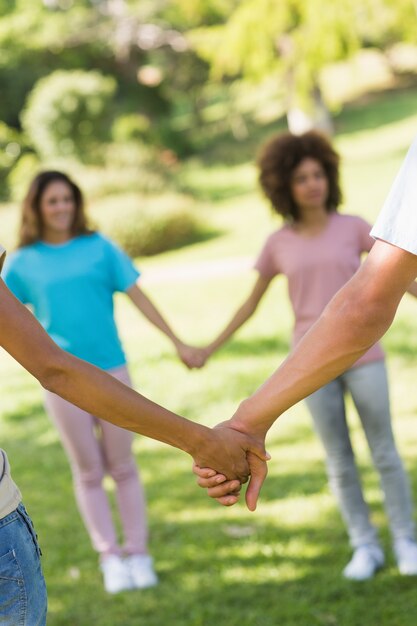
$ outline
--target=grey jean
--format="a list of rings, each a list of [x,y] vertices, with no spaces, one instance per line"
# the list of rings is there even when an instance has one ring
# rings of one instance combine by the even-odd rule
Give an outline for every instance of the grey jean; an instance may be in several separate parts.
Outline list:
[[[306,403],[313,418],[315,428],[325,448],[327,469],[330,486],[336,497],[349,534],[351,545],[355,548],[361,545],[377,542],[377,531],[370,521],[368,507],[364,499],[350,438],[346,417],[344,397],[346,390],[350,393],[364,429],[374,465],[378,472],[384,497],[384,502],[394,541],[403,538],[414,538],[414,528],[411,495],[408,480],[398,453],[392,431],[387,378],[384,360],[380,360],[352,368],[336,379],[306,398]]]

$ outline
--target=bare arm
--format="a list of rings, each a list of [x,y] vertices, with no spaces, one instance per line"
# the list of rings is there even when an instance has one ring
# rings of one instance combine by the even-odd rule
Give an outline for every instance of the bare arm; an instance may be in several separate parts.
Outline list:
[[[271,278],[267,278],[259,274],[252,291],[249,296],[239,308],[234,315],[223,331],[219,334],[217,338],[206,347],[206,350],[209,356],[214,352],[230,338],[255,312],[262,298],[271,282]]]
[[[346,370],[384,334],[391,324],[402,296],[417,274],[417,256],[382,241],[377,240],[365,262],[354,276],[335,296],[326,308],[320,318],[294,350],[278,369],[251,397],[242,402],[231,422],[234,427],[264,436],[271,425],[285,410]]]
[[[24,367],[37,378],[44,387],[91,413],[122,427],[172,445],[191,454],[200,465],[217,468],[229,477],[245,479],[249,473],[245,453],[252,449],[259,455],[259,447],[252,438],[235,439],[187,420],[161,407],[119,382],[111,376],[89,364],[68,354],[57,347],[33,316],[11,293],[0,279],[0,345]]]
[[[132,302],[147,319],[152,324],[167,336],[173,343],[181,360],[189,367],[200,367],[203,363],[204,357],[200,349],[189,346],[180,340],[174,332],[153,303],[136,283],[125,292]]]
[[[401,298],[417,274],[417,256],[382,241],[377,241],[365,262],[351,280],[336,294],[319,319],[280,367],[275,372],[252,396],[242,402],[232,419],[219,425],[221,429],[233,428],[264,438],[269,428],[284,411],[346,370],[384,334],[391,324]],[[234,504],[236,485],[234,481],[221,483],[221,477],[212,474],[209,468],[194,467],[200,486],[208,488],[208,493],[224,505]],[[249,456],[253,478],[246,493],[246,500],[250,509],[254,510],[262,483],[266,476],[266,464]]]

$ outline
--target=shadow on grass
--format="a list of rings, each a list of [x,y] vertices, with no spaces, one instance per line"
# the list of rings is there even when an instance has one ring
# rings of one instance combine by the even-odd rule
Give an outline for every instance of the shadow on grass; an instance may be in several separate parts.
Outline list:
[[[232,358],[244,356],[276,356],[280,358],[285,358],[288,354],[290,350],[290,345],[287,338],[276,336],[260,336],[249,339],[234,339],[221,348],[213,358],[216,359]]]
[[[156,563],[160,579],[160,587],[146,591],[125,593],[114,597],[106,596],[97,583],[98,573],[87,563],[80,563],[82,582],[67,581],[61,573],[50,577],[49,588],[52,610],[48,625],[53,626],[98,624],[108,626],[115,624],[157,626],[164,624],[171,626],[313,626],[317,624],[351,626],[413,626],[417,604],[414,579],[400,578],[389,566],[373,580],[362,584],[355,584],[342,579],[341,572],[350,554],[347,542],[335,523],[333,514],[324,516],[320,526],[306,522],[294,528],[281,526],[279,519],[268,523],[257,520],[252,523],[250,536],[230,537],[231,524],[225,520],[211,519],[208,512],[207,519],[177,523],[158,521],[152,525]],[[240,525],[243,531],[248,530],[248,522]],[[400,593],[401,603],[394,600]],[[240,522],[233,522],[234,530]],[[386,602],[386,593],[392,599]]]
[[[68,464],[59,442],[49,436],[55,431],[37,403],[25,422],[17,410],[5,423],[2,444],[8,450],[16,477],[37,527],[44,552],[43,561],[49,590],[50,604],[49,626],[138,626],[277,626],[414,626],[417,604],[414,579],[399,578],[388,552],[388,566],[373,580],[361,585],[352,584],[341,577],[341,571],[349,558],[350,550],[336,506],[324,509],[312,520],[302,503],[302,496],[313,497],[327,490],[324,464],[304,457],[296,464],[300,450],[294,445],[294,462],[279,467],[279,474],[271,471],[262,494],[263,504],[253,516],[242,508],[222,509],[197,490],[190,472],[190,460],[178,451],[138,445],[138,460],[143,470],[148,495],[152,550],[161,582],[156,589],[110,596],[104,593],[96,559],[76,508]],[[312,435],[309,427],[296,427],[285,439],[278,434],[270,443],[276,447],[300,443],[305,446]],[[293,524],[282,513],[286,504],[293,506],[299,508],[291,513]],[[361,470],[365,485],[370,483],[371,468]],[[386,519],[384,515],[384,545],[388,545]],[[413,474],[417,474],[417,458],[411,465]],[[378,514],[381,509],[378,491]]]

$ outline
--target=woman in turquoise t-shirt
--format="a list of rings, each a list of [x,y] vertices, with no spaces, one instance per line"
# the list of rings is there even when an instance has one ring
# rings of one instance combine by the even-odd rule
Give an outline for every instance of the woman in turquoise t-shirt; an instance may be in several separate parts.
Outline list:
[[[192,359],[193,349],[182,343],[137,284],[139,274],[129,257],[112,242],[88,227],[84,213],[82,193],[76,184],[61,172],[49,171],[40,174],[33,180],[23,204],[18,250],[7,260],[4,275],[6,284],[22,302],[31,306],[35,315],[60,348],[108,372],[124,383],[130,385],[126,362],[115,324],[113,308],[113,294],[118,291],[125,292],[145,317],[172,340],[180,357],[185,361]],[[94,547],[99,554],[106,590],[113,593],[128,588],[142,588],[154,585],[158,582],[147,548],[147,529],[144,494],[132,452],[132,433],[90,415],[53,393],[45,391],[45,406],[59,432],[71,465],[77,503]],[[115,481],[117,502],[125,538],[123,550],[118,544],[108,500],[102,482],[106,473]]]

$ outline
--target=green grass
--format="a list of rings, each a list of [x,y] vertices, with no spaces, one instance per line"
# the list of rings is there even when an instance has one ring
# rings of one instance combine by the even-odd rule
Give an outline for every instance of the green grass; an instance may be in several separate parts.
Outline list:
[[[136,437],[135,450],[147,491],[152,552],[161,581],[159,588],[109,597],[103,591],[96,560],[74,504],[69,468],[56,433],[42,410],[40,387],[7,356],[0,354],[2,446],[8,450],[14,472],[40,536],[50,602],[49,626],[414,626],[417,607],[415,580],[400,577],[395,569],[379,487],[358,421],[348,405],[355,447],[373,517],[380,528],[382,541],[387,550],[387,566],[367,584],[350,584],[339,575],[350,555],[344,528],[326,483],[322,452],[303,404],[293,408],[272,428],[267,445],[273,457],[259,508],[251,515],[242,504],[224,510],[195,487],[187,456],[156,442]],[[255,173],[250,162],[233,166],[228,188],[227,164],[220,163],[205,176],[201,164],[190,165],[184,172],[189,190],[206,186],[196,203],[221,233],[220,237],[151,259],[137,260],[149,279],[145,288],[185,340],[203,344],[219,330],[250,286],[250,272],[191,279],[178,270],[178,276],[152,279],[153,271],[172,270],[229,257],[255,255],[267,233],[276,226],[255,188]],[[254,319],[200,371],[188,372],[176,359],[169,343],[135,313],[123,297],[117,297],[117,316],[137,389],[158,402],[192,419],[211,425],[231,415],[241,399],[248,395],[269,375],[287,353],[292,320],[284,283],[276,279]],[[403,94],[401,115],[395,116],[385,102],[395,103],[395,94],[372,102],[355,116],[350,109],[339,121],[338,146],[344,156],[345,208],[373,220],[417,126],[415,92]],[[416,495],[417,443],[414,360],[417,349],[415,322],[417,302],[405,297],[394,324],[384,340],[388,352],[395,431]],[[4,223],[2,217],[10,213],[0,210],[0,228]],[[375,117],[380,121],[377,129],[369,121]]]

